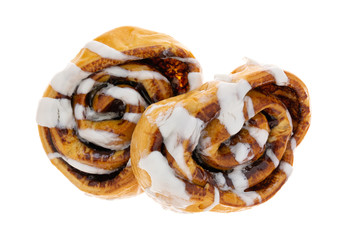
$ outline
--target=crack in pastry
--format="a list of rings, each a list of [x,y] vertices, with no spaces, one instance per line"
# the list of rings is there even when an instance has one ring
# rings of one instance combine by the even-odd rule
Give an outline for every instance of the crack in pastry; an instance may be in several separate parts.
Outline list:
[[[133,131],[144,110],[153,103],[187,92],[201,85],[200,65],[194,58],[190,51],[185,48],[170,36],[135,27],[120,27],[104,34],[87,43],[74,59],[68,64],[64,70],[55,75],[40,101],[37,113],[37,120],[39,131],[43,146],[50,160],[73,184],[86,193],[106,198],[126,197],[138,194],[141,190],[133,174],[130,164],[130,144]]]

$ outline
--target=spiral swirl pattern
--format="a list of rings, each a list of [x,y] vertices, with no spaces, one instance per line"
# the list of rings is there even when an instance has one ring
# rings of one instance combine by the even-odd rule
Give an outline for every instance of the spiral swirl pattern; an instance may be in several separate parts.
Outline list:
[[[43,97],[40,102],[37,115],[37,119],[41,139],[45,150],[53,164],[76,186],[87,193],[107,198],[131,196],[141,191],[132,172],[129,159],[131,138],[135,127],[145,109],[152,103],[184,93],[201,86],[200,66],[191,53],[180,45],[177,41],[166,35],[134,27],[121,27],[113,30],[88,43],[68,66],[53,78]]]
[[[249,60],[245,65],[238,68],[227,76],[217,76],[216,81],[206,83],[198,89],[189,93],[159,102],[148,108],[135,129],[131,147],[131,158],[133,170],[140,184],[150,196],[168,208],[186,212],[212,211],[225,212],[241,210],[265,202],[279,190],[291,173],[293,162],[293,151],[301,142],[309,127],[310,119],[309,96],[306,88],[299,78],[272,65],[261,65]],[[147,132],[141,132],[140,128],[146,128]]]

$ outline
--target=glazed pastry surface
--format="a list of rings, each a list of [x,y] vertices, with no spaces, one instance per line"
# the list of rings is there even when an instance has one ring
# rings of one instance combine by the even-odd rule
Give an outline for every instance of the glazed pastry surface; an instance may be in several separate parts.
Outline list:
[[[150,105],[161,100],[185,93],[201,86],[200,65],[194,57],[191,52],[170,36],[136,27],[121,27],[110,31],[87,43],[64,70],[55,75],[40,101],[37,113],[37,120],[39,131],[43,146],[50,160],[73,184],[86,193],[106,198],[115,198],[135,195],[141,191],[132,171],[130,161],[130,145],[133,132],[136,125],[145,109]]]
[[[246,64],[237,68],[229,75],[216,77],[215,81],[206,83],[199,88],[186,94],[167,99],[152,105],[146,109],[135,129],[131,145],[131,160],[134,173],[139,183],[148,195],[158,201],[165,207],[178,211],[189,212],[211,211],[226,212],[242,210],[265,202],[279,190],[291,174],[293,163],[293,152],[303,139],[309,127],[310,120],[309,96],[306,86],[298,77],[273,65],[262,65],[249,60]]]

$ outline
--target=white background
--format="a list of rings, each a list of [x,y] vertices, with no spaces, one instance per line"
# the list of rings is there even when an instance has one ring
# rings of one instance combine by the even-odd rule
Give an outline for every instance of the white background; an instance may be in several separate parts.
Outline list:
[[[0,46],[1,80],[1,138],[0,195],[0,239],[9,239],[206,239],[312,239],[317,238],[346,239],[346,178],[347,165],[346,148],[346,103],[347,39],[346,35],[347,13],[342,1],[236,1],[134,1],[32,1],[1,1],[0,8],[1,42]],[[144,194],[135,198],[109,201],[87,196],[72,185],[49,161],[44,152],[39,139],[35,118],[37,104],[52,76],[67,64],[87,42],[107,31],[123,25],[132,25],[169,34],[187,46],[201,63],[204,70],[205,81],[212,80],[214,74],[228,73],[243,63],[242,58],[246,56],[263,63],[275,64],[299,76],[306,84],[310,92],[312,104],[312,124],[305,139],[295,152],[294,171],[290,179],[278,193],[266,203],[247,211],[225,214],[212,213],[190,214],[179,214],[164,209]]]

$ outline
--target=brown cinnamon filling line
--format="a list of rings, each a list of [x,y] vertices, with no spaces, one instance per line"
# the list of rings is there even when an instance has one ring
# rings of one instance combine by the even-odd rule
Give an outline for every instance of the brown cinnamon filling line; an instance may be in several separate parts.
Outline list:
[[[267,143],[257,157],[249,161],[249,165],[242,169],[242,172],[247,179],[257,178],[258,173],[263,171],[269,168],[270,164],[272,164],[266,156],[266,149],[277,147],[276,144],[280,144],[277,142],[270,143],[272,144]],[[192,157],[196,163],[204,169],[210,172],[215,173],[222,173],[226,180],[226,185],[234,189],[233,182],[226,176],[235,170],[232,168],[225,170],[218,169],[210,165],[205,161],[204,156],[201,156],[198,150],[200,148],[196,147],[192,153]],[[270,130],[277,126],[280,122],[276,118],[265,111],[260,112],[265,116]],[[239,134],[243,131],[243,127],[238,133],[230,137],[228,140],[221,144],[220,149],[229,144],[234,140],[240,138]],[[244,191],[251,191],[252,187],[260,189],[264,186],[268,184],[267,176],[265,179],[259,182],[254,186],[252,186]],[[255,125],[254,120],[250,119],[248,124]]]
[[[276,97],[278,99],[285,105],[289,112],[291,116],[293,125],[293,131],[295,134],[297,127],[298,124],[302,118],[302,108],[305,107],[300,104],[300,103],[298,95],[294,89],[288,86],[278,86],[274,84],[266,84],[266,85],[255,88],[255,90],[257,90],[267,95],[272,95]],[[272,117],[268,116],[267,117],[269,121],[269,125],[273,125],[273,124],[277,125],[276,120],[270,118]]]
[[[126,104],[121,100],[101,94],[98,94],[102,89],[110,85],[117,86],[130,86],[138,92],[148,105],[152,104],[154,102],[149,95],[142,83],[131,81],[125,78],[117,77],[109,75],[108,80],[101,84],[96,86],[89,92],[86,95],[76,101],[83,101],[84,105],[92,109],[98,108],[97,112],[104,113],[112,113],[112,119],[106,119],[107,120],[121,120],[126,112]],[[76,128],[74,131],[79,140],[88,147],[97,151],[106,154],[110,154],[115,152],[112,150],[99,146],[88,141],[80,137]],[[93,121],[105,121],[105,119],[98,119],[93,119]]]
[[[145,59],[141,61],[153,67],[163,75],[169,80],[173,89],[174,95],[178,95],[183,94],[189,91],[188,74],[190,70],[188,64],[185,63],[173,58],[153,58],[149,59]]]
[[[151,65],[169,79],[173,88],[174,93],[177,95],[188,91],[188,81],[187,77],[188,65],[177,60],[169,58],[165,59],[158,58],[156,59],[149,59],[141,60],[138,62]],[[101,84],[93,88],[90,92],[86,94],[84,101],[86,106],[93,108],[96,98],[99,91],[110,84],[115,86],[120,85],[129,86],[138,91],[148,105],[149,105],[157,101],[152,99],[151,98],[143,85],[143,84],[123,78],[110,75],[108,80]],[[61,158],[59,158],[68,168],[69,172],[79,179],[84,178],[91,181],[104,181],[112,179],[118,175],[121,170],[125,167],[125,165],[121,168],[110,174],[101,174],[103,175],[86,173],[79,170],[70,165]],[[124,116],[125,110],[125,104],[120,99],[113,99],[104,106],[102,111],[103,113],[110,112],[114,113],[117,116],[112,119],[119,120]],[[75,128],[74,133],[81,142],[87,147],[94,150],[102,155],[104,154],[109,155],[114,153],[114,150],[101,147],[86,140],[79,136]],[[54,152],[59,152],[54,145],[48,128],[46,134],[46,138]],[[68,133],[66,129],[62,129],[57,132],[63,135]],[[92,73],[89,77],[93,76],[98,73]],[[129,148],[124,150],[129,153]],[[71,104],[73,105],[73,100]]]
[[[108,174],[92,174],[84,172],[81,171],[68,164],[63,158],[58,157],[59,160],[66,166],[68,171],[78,179],[82,179],[83,178],[88,179],[89,183],[94,182],[103,182],[111,180],[117,177],[122,170],[127,166],[125,165],[117,169],[113,172]],[[45,127],[44,128],[45,138],[50,147],[53,153],[54,152],[59,152],[55,146],[53,142],[49,128]],[[96,146],[94,147],[98,148],[100,147]],[[109,151],[111,150],[105,149]],[[87,143],[90,144],[92,143]]]
[[[170,82],[175,96],[189,91],[188,76],[189,68],[189,64],[183,62],[173,58],[159,58],[151,58],[135,61],[131,61],[143,64],[145,64],[155,69],[167,78]],[[95,102],[102,102],[102,96],[97,94],[102,89],[110,85],[116,86],[119,85],[130,86],[138,92],[148,105],[158,101],[156,99],[152,99],[149,95],[142,83],[128,80],[127,78],[117,77],[109,75],[107,80],[95,87],[88,93],[84,96],[84,105],[93,109]],[[124,102],[118,99],[113,99],[104,104],[101,112],[104,113],[112,112],[113,120],[120,120],[124,116],[126,109]],[[112,152],[112,151],[96,145],[82,138],[77,134],[79,140],[89,147],[98,151],[107,152]],[[95,72],[88,77],[94,76],[100,72]],[[103,120],[95,120],[99,122]]]
[[[81,179],[83,178],[87,180],[88,181],[88,185],[92,185],[96,184],[91,182],[103,182],[112,180],[117,177],[122,170],[127,166],[125,165],[122,167],[117,169],[113,172],[108,174],[92,174],[81,171],[73,167],[66,162],[62,159],[60,158],[67,167],[69,172],[74,175],[77,179]]]
[[[117,77],[110,75],[108,81],[95,87],[93,90],[86,94],[85,99],[85,104],[92,109],[98,92],[109,85],[110,84],[114,86],[122,85],[129,86],[136,90],[138,92],[148,105],[152,104],[154,101],[149,95],[142,83],[137,82],[128,80],[125,78]],[[124,102],[118,99],[114,99],[113,101],[108,102],[108,104],[104,107],[102,111],[103,113],[107,112],[111,112],[116,114],[117,116],[113,119],[118,120],[122,118],[125,112],[125,106]]]

